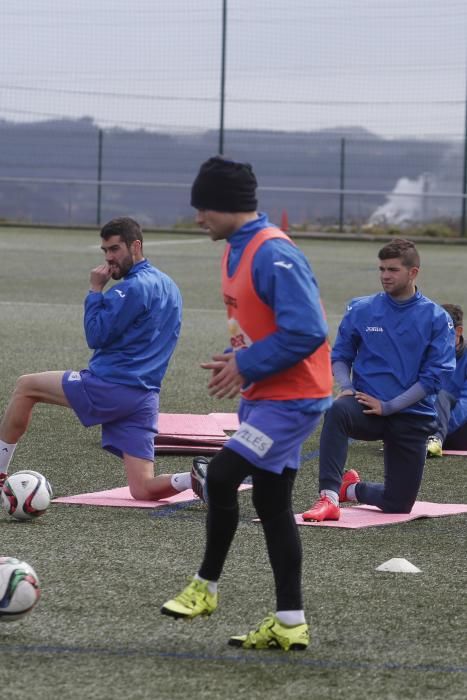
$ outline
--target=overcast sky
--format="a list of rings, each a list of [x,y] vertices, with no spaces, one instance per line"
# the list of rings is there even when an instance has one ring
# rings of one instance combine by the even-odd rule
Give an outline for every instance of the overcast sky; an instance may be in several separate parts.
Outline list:
[[[465,126],[467,30],[467,0],[227,0],[226,104],[225,128],[307,130],[340,127],[363,127],[383,136],[437,136],[463,138]],[[219,111],[222,0],[0,0],[0,119],[20,121],[64,117],[91,117],[102,126],[182,131],[218,128]]]

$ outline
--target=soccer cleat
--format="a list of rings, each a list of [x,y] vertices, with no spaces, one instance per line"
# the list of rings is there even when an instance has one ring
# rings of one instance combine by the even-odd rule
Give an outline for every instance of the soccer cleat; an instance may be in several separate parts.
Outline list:
[[[231,646],[240,647],[246,649],[281,649],[286,651],[293,650],[302,650],[306,649],[309,643],[309,629],[306,623],[293,626],[289,626],[285,625],[278,620],[274,614],[270,613],[260,624],[258,628],[245,635],[235,636],[231,637],[227,643]]]
[[[326,520],[332,520],[337,521],[340,517],[340,508],[336,505],[326,496],[321,496],[310,509],[302,514],[303,521],[313,521],[320,522]]]
[[[207,582],[194,578],[192,580],[179,595],[168,601],[161,607],[161,613],[176,618],[184,618],[191,619],[199,615],[210,615],[217,607],[218,598],[217,593],[214,594],[209,591]]]
[[[207,486],[206,479],[207,469],[209,462],[205,457],[199,456],[194,458],[191,470],[191,487],[193,491],[203,502],[207,503],[208,498],[207,495]]]
[[[360,482],[360,478],[358,472],[352,469],[344,472],[341,486],[339,492],[339,502],[345,502],[351,500],[347,498],[347,489],[350,485],[355,484]]]
[[[442,441],[438,437],[434,436],[430,436],[427,441],[427,458],[437,458],[443,456],[442,445]]]

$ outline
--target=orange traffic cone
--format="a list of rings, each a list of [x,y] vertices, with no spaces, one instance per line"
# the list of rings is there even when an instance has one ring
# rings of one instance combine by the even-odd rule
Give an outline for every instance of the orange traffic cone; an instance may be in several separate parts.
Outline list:
[[[284,233],[288,233],[289,231],[289,226],[288,215],[286,210],[282,211],[281,219],[280,228]]]

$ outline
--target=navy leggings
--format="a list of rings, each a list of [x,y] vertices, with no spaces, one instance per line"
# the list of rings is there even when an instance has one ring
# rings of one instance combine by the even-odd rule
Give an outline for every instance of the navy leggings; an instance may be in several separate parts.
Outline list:
[[[439,438],[443,444],[443,448],[447,450],[467,450],[467,423],[463,424],[454,431],[448,434],[448,428],[452,410],[455,406],[457,401],[453,395],[444,390],[440,390],[436,399],[435,406],[437,413],[437,429],[434,434]]]
[[[256,467],[232,450],[224,447],[211,461],[208,467],[207,478],[208,503],[206,548],[199,575],[208,580],[215,581],[219,579],[238,525],[239,511],[237,492],[239,486],[247,476],[251,476],[253,486],[252,493],[253,503],[263,528],[269,557],[274,576],[276,593],[277,610],[303,610],[301,584],[302,547],[292,508],[292,492],[296,474],[295,470],[287,468],[279,475]]]
[[[359,482],[356,487],[356,497],[358,502],[376,506],[387,513],[409,513],[417,497],[423,474],[426,455],[426,439],[436,429],[433,417],[407,413],[398,413],[388,416],[367,415],[363,413],[364,409],[353,396],[346,396],[336,400],[326,414],[320,440],[320,490],[329,489],[338,492],[340,487],[348,450],[348,437],[367,441],[382,440],[384,447],[384,483]]]
[[[449,434],[446,438],[443,444],[443,449],[450,450],[458,450],[467,451],[467,422],[462,425],[454,432]]]

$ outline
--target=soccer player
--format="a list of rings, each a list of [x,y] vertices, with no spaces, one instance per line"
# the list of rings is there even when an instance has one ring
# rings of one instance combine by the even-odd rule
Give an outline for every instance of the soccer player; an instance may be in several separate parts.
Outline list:
[[[197,223],[208,230],[211,240],[227,240],[222,265],[222,291],[228,319],[230,349],[201,365],[212,372],[208,387],[211,396],[233,398],[240,392],[239,429],[209,464],[205,484],[200,477],[199,494],[207,486],[207,538],[203,560],[198,572],[183,591],[162,606],[161,613],[178,618],[191,618],[212,613],[218,605],[217,584],[238,525],[239,513],[237,489],[246,477],[252,477],[253,502],[263,528],[276,589],[276,612],[267,616],[254,631],[230,638],[229,644],[249,649],[277,647],[287,650],[306,648],[309,642],[309,631],[303,608],[301,585],[301,545],[292,508],[292,491],[300,460],[301,445],[319,423],[322,413],[331,404],[332,382],[327,326],[322,310],[317,282],[305,256],[284,233],[270,223],[265,214],[257,213],[256,178],[250,165],[214,157],[202,165],[192,187],[191,203],[197,210]]]
[[[383,292],[353,299],[349,304],[339,327],[331,358],[335,378],[340,387],[340,392],[326,416],[320,438],[319,478],[320,498],[303,516],[306,521],[338,520],[340,516],[339,502],[352,501],[376,506],[386,513],[410,513],[417,496],[425,463],[427,438],[433,432],[435,412],[434,402],[444,377],[452,373],[455,364],[453,324],[445,310],[419,292],[415,284],[420,265],[419,255],[412,241],[395,239],[378,251],[379,271]],[[347,456],[349,437],[361,440],[382,440],[384,455],[384,483],[361,482],[358,473],[352,469],[343,474]]]
[[[131,495],[136,499],[155,500],[167,497],[191,487],[191,473],[154,475],[154,449],[161,384],[180,333],[182,303],[180,292],[171,278],[150,264],[143,254],[143,237],[141,227],[132,218],[120,218],[109,221],[100,231],[101,247],[106,261],[90,272],[90,289],[84,303],[84,326],[87,343],[93,352],[88,368],[80,371],[51,371],[20,376],[0,424],[0,471],[4,480],[17,443],[28,427],[35,403],[48,403],[72,408],[84,426],[102,424],[102,447],[123,459]],[[111,279],[117,282],[104,293],[104,288]]]
[[[446,304],[442,307],[448,312],[452,319],[456,335],[456,370],[446,378],[438,394],[435,405],[437,416],[437,431],[428,439],[427,448],[427,457],[442,457],[443,446],[445,450],[467,450],[467,355],[463,335],[463,311],[460,306],[452,304]]]

